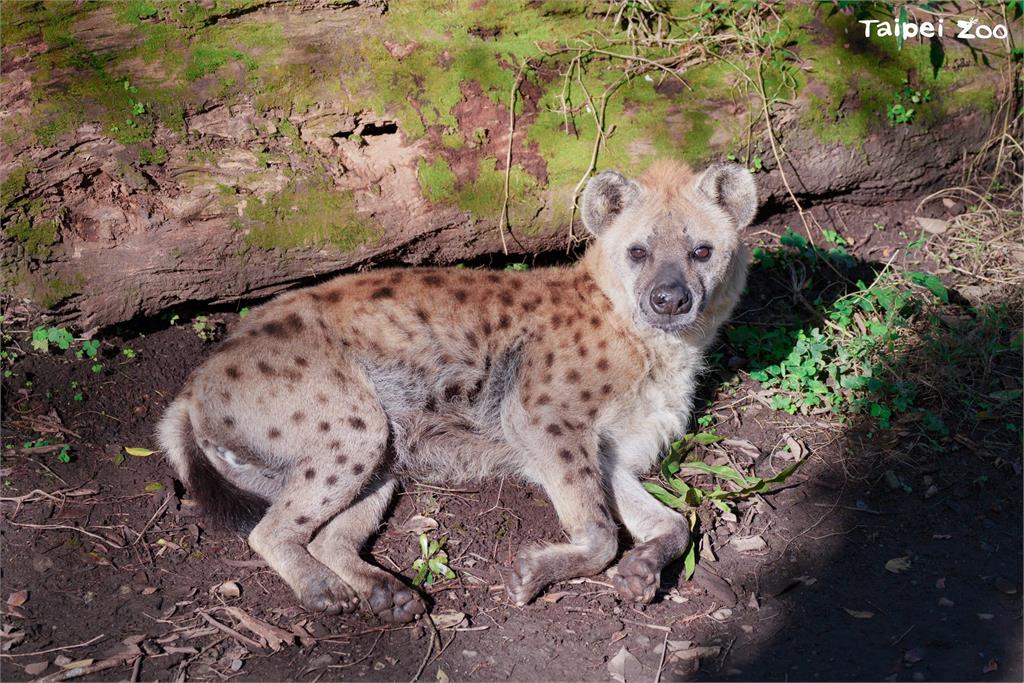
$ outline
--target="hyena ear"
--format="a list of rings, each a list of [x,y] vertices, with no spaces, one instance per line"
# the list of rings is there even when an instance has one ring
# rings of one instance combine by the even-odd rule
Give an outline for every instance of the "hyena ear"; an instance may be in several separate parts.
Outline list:
[[[584,224],[593,235],[599,236],[614,220],[639,194],[639,187],[634,183],[615,171],[605,171],[591,178],[587,184],[582,196],[581,213]]]
[[[735,222],[738,229],[746,227],[754,219],[758,206],[757,188],[751,173],[740,165],[728,163],[719,163],[711,166],[702,174],[697,182],[697,189],[727,213]]]

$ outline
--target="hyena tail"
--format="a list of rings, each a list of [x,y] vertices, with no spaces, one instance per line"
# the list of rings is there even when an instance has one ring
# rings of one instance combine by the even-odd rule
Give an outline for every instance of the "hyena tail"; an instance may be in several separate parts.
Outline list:
[[[269,502],[249,491],[244,490],[226,479],[214,466],[196,442],[187,402],[179,398],[171,404],[158,426],[158,439],[164,453],[185,486],[189,495],[198,502],[206,515],[218,525],[247,534],[260,521],[269,506]]]

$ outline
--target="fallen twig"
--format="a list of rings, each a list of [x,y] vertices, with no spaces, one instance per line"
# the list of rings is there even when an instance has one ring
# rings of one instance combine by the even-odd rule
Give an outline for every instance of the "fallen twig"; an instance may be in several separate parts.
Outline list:
[[[265,653],[266,649],[259,643],[222,623],[215,619],[207,613],[199,610],[198,614],[213,627],[223,632],[254,650],[255,652]]]

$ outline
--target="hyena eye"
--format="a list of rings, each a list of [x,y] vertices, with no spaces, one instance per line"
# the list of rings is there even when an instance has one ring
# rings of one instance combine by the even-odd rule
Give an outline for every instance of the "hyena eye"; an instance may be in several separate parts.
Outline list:
[[[648,257],[648,251],[644,248],[640,246],[633,246],[628,249],[629,256],[632,260],[638,262],[642,261]]]
[[[699,261],[705,261],[709,259],[711,255],[712,251],[711,246],[703,245],[696,248],[692,253],[694,258]]]

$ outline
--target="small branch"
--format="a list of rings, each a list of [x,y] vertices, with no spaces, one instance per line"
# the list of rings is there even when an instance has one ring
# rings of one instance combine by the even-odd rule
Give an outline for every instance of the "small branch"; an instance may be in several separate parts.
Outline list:
[[[504,177],[503,197],[499,230],[502,245],[503,253],[508,256],[508,250],[505,238],[506,228],[511,234],[511,227],[508,212],[508,207],[510,195],[510,177],[512,165],[512,152],[515,128],[515,104],[519,88],[523,79],[525,70],[529,64],[528,57],[520,65],[509,95],[509,124],[508,143],[506,153],[506,167]]]
[[[21,657],[29,657],[67,650],[75,649],[85,647],[105,638],[106,634],[102,634],[84,642],[77,644],[52,648],[33,652],[9,654],[11,653],[0,653],[0,657],[14,658]]]
[[[78,532],[118,549],[123,549],[123,547],[111,540],[78,527],[70,525],[52,524],[54,525],[46,525],[27,523],[20,523],[9,519],[9,523],[21,527],[32,528],[44,530],[59,529],[69,530]]]

